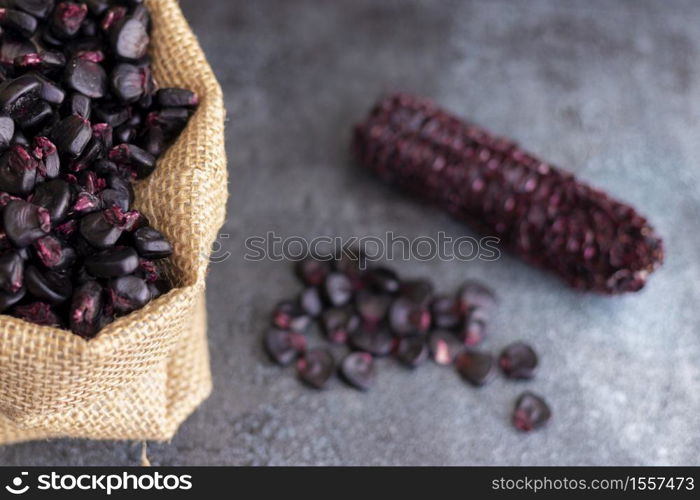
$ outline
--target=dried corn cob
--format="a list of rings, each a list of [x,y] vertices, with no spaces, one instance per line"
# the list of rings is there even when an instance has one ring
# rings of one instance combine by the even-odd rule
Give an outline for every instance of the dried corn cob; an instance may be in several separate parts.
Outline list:
[[[508,140],[496,137],[473,125],[465,123],[426,100],[405,94],[396,94],[383,99],[374,107],[365,121],[354,128],[354,152],[362,165],[373,171],[386,181],[441,207],[460,220],[467,222],[486,234],[499,236],[502,243],[529,262],[556,272],[575,288],[610,294],[639,290],[643,287],[649,275],[663,260],[662,242],[645,219],[630,206],[613,199],[601,191],[576,180],[573,175],[543,162]]]

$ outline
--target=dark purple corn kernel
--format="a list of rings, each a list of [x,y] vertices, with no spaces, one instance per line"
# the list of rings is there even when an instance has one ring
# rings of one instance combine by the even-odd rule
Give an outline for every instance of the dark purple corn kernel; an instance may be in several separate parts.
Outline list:
[[[92,136],[87,145],[79,157],[71,161],[68,168],[73,172],[81,172],[89,168],[89,166],[103,154],[103,147],[101,141]]]
[[[459,338],[465,346],[475,346],[481,343],[484,339],[486,332],[486,326],[482,321],[466,320],[461,331],[459,333]]]
[[[109,160],[119,164],[126,165],[134,170],[137,179],[142,179],[148,177],[153,171],[155,167],[155,157],[148,152],[140,148],[133,144],[120,144],[117,146],[113,147],[108,156]]]
[[[110,309],[108,308],[105,309],[100,316],[98,326],[98,331],[102,329],[114,321],[116,318]]]
[[[134,105],[143,110],[150,110],[153,106],[153,97],[152,93],[156,86],[155,80],[151,74],[151,79],[149,84],[149,88],[147,91],[139,100],[139,101]]]
[[[157,126],[163,129],[166,140],[170,140],[180,134],[186,125],[190,115],[189,110],[182,108],[165,108],[159,111],[148,113],[147,122],[150,126]]]
[[[402,364],[410,368],[416,368],[425,362],[429,356],[429,350],[424,338],[418,337],[407,337],[401,339],[396,350],[396,357]]]
[[[29,38],[33,35],[37,28],[37,22],[36,18],[29,14],[16,10],[0,8],[0,27],[10,30],[25,38]]]
[[[445,330],[434,330],[429,336],[428,340],[431,357],[437,364],[446,365],[452,364],[459,353],[463,351],[463,346],[453,333]]]
[[[88,273],[84,266],[80,266],[74,270],[73,275],[73,279],[74,283],[78,285],[82,285],[88,282],[93,281],[97,279]]]
[[[0,92],[0,106],[3,112],[14,118],[15,114],[21,111],[30,103],[36,101],[39,97],[41,90],[42,82],[35,74],[29,73],[3,83]]]
[[[114,134],[114,130],[109,123],[97,123],[92,126],[92,138],[98,140],[102,146],[102,150],[105,151],[112,149],[112,142]],[[92,166],[98,174],[103,175],[103,173],[100,166],[104,167],[105,164],[110,164],[111,162],[103,158],[102,158],[95,162]],[[116,170],[116,164],[115,166],[115,172]]]
[[[98,196],[103,207],[107,208],[117,206],[124,212],[128,211],[130,207],[130,198],[128,193],[109,188],[101,191]]]
[[[100,24],[100,28],[104,31],[108,31],[126,16],[128,12],[127,8],[123,6],[114,6],[109,8],[105,11]]]
[[[333,374],[335,370],[335,363],[332,355],[329,351],[322,349],[313,349],[306,352],[303,357],[297,361],[296,367],[299,378],[306,384],[313,388],[318,389],[324,388],[326,384]]]
[[[368,390],[374,385],[376,378],[376,374],[373,356],[365,352],[354,352],[346,355],[341,364],[340,369],[341,376],[347,383],[356,388],[364,391]]]
[[[132,184],[127,180],[117,174],[108,174],[107,177],[107,187],[124,193],[129,196],[129,203],[133,202],[134,198],[134,192]]]
[[[13,116],[16,126],[29,136],[46,131],[52,127],[58,120],[59,116],[46,100],[37,100],[29,103],[22,110],[18,110]]]
[[[123,124],[115,129],[113,134],[114,136],[114,140],[118,143],[130,143],[135,140],[137,136],[137,132],[136,128],[131,126],[127,124]]]
[[[69,237],[78,231],[78,219],[71,219],[59,225],[55,228],[56,233],[60,235],[65,237]]]
[[[360,325],[360,319],[351,308],[345,307],[341,308],[331,308],[324,311],[321,316],[321,327],[326,337],[330,342],[340,344],[346,343],[350,335],[356,331]]]
[[[81,191],[75,196],[75,200],[70,210],[70,216],[78,215],[79,216],[97,211],[101,208],[101,203],[99,198],[87,191]]]
[[[365,274],[365,279],[369,287],[380,293],[396,294],[400,289],[400,281],[396,273],[390,269],[382,267],[378,267],[370,270]]]
[[[15,195],[25,195],[31,192],[34,187],[36,182],[37,170],[39,163],[27,150],[24,146],[14,145],[7,151],[0,156],[0,190]]]
[[[110,76],[110,86],[115,96],[121,101],[125,103],[134,103],[140,99],[146,91],[150,77],[150,70],[146,67],[140,67],[126,63],[122,63],[115,66]]]
[[[107,90],[107,76],[102,66],[86,58],[80,57],[73,57],[67,64],[64,75],[64,80],[68,87],[93,99],[98,99],[104,96]]]
[[[150,227],[141,227],[133,233],[134,246],[139,255],[148,259],[161,259],[170,256],[173,250],[171,244],[163,234],[156,230]]]
[[[157,126],[147,126],[138,141],[139,146],[156,157],[158,157],[166,150],[166,142],[165,135],[161,127]]]
[[[38,30],[40,39],[39,38],[40,43],[44,46],[56,48],[60,48],[64,42],[56,37],[52,32],[49,26],[40,26]],[[34,51],[36,53],[36,46]],[[27,52],[32,52],[31,50]]]
[[[22,248],[15,249],[21,258],[25,261],[29,260],[31,256],[30,252],[27,246]]]
[[[299,332],[303,332],[307,330],[312,320],[297,303],[289,300],[285,300],[278,303],[273,313],[272,322],[274,326],[284,330],[291,330]]]
[[[457,328],[460,324],[462,320],[462,315],[460,306],[460,302],[455,296],[440,295],[435,297],[431,304],[431,310],[433,326],[437,328],[446,329],[450,329]]]
[[[92,101],[89,97],[77,92],[73,92],[65,102],[65,114],[71,115],[73,114],[81,116],[89,121],[91,115]],[[94,134],[94,125],[93,127],[93,136]]]
[[[529,345],[522,342],[516,342],[504,348],[499,357],[499,365],[504,374],[509,378],[516,379],[529,379],[533,378],[538,364],[538,358],[533,348]]]
[[[350,255],[344,253],[333,262],[333,266],[336,271],[343,274],[349,278],[354,292],[365,287],[364,277],[366,266],[365,257],[359,250],[353,249]]]
[[[534,430],[546,424],[551,419],[551,411],[545,400],[541,397],[531,392],[527,391],[520,395],[516,401],[515,407],[513,413],[513,425],[519,430],[526,432]]]
[[[156,264],[152,261],[144,259],[139,259],[139,264],[138,269],[135,274],[148,282],[153,282],[157,281],[160,277],[160,273]]]
[[[297,262],[295,267],[297,275],[305,285],[312,287],[318,287],[324,284],[326,278],[331,271],[331,265],[330,261],[314,257],[309,257]]]
[[[394,346],[394,340],[390,333],[384,330],[373,331],[363,328],[361,328],[350,334],[349,339],[350,346],[355,350],[367,352],[378,357],[388,356],[391,352]]]
[[[135,210],[123,212],[120,207],[115,205],[104,210],[103,213],[105,218],[109,223],[122,230],[130,232],[149,224],[144,215]]]
[[[463,343],[468,346],[474,346],[481,343],[486,335],[488,314],[484,309],[479,308],[472,309],[464,315],[464,319],[459,334],[459,336]]]
[[[36,256],[45,267],[54,270],[62,270],[71,267],[75,262],[77,258],[77,254],[73,248],[67,245],[58,238],[52,235],[48,235],[36,240],[33,244]]]
[[[91,246],[100,249],[104,249],[113,246],[122,234],[122,229],[111,223],[105,215],[105,211],[91,213],[80,219],[79,227],[80,233]]]
[[[150,13],[144,5],[144,0],[126,0],[125,4],[126,3],[133,8],[131,12],[131,16],[136,19],[142,23],[146,26],[147,31],[150,31],[151,22],[151,18]]]
[[[61,105],[65,99],[65,91],[51,80],[38,73],[29,73],[39,80],[41,84],[39,91],[39,97],[43,100],[50,104],[57,106]],[[56,114],[56,119],[58,118],[58,114]]]
[[[82,337],[89,338],[93,337],[98,331],[100,322],[100,317],[104,302],[102,288],[98,282],[90,279],[74,290],[70,307],[69,324],[71,330]]]
[[[199,99],[196,93],[186,89],[174,88],[160,88],[156,94],[156,102],[161,107],[197,107],[199,103]]]
[[[36,131],[45,123],[53,117],[53,111],[50,105],[46,101],[38,100],[27,104],[27,106],[16,112],[13,117],[18,127],[25,131]]]
[[[391,296],[384,294],[377,294],[367,290],[359,290],[355,297],[355,307],[362,321],[364,327],[373,330],[379,328],[384,322],[386,318],[393,299]]]
[[[26,294],[26,288],[22,287],[18,292],[12,293],[0,292],[0,313],[6,310],[23,299]]]
[[[46,179],[53,179],[59,176],[60,172],[60,160],[57,149],[54,143],[50,141],[47,137],[37,136],[33,140],[33,148],[31,152],[32,156],[39,161],[37,167],[39,175]]]
[[[407,280],[400,283],[399,295],[415,303],[424,304],[428,304],[431,302],[434,292],[434,286],[430,281],[422,279],[417,279],[413,280]]]
[[[56,6],[50,21],[51,30],[53,35],[60,39],[66,39],[74,37],[78,32],[87,15],[88,9],[84,3],[64,2],[60,2]]]
[[[495,372],[495,363],[493,357],[487,353],[477,351],[467,350],[458,355],[454,361],[458,372],[466,381],[475,386],[481,386],[486,384],[493,379]]]
[[[51,50],[35,53],[26,54],[15,58],[14,65],[17,69],[24,70],[28,70],[49,71],[61,69],[66,65],[67,60],[64,54],[60,52]]]
[[[16,126],[15,131],[15,132],[12,139],[12,144],[22,146],[27,148],[30,146],[29,141],[22,131],[17,127]]]
[[[14,121],[10,117],[6,116],[0,116],[0,151],[3,151],[10,147],[11,142],[15,132],[15,128]]]
[[[4,232],[0,232],[0,251],[4,251],[13,249],[13,247],[7,236]]]
[[[124,107],[121,105],[100,102],[97,105],[93,104],[92,115],[95,120],[105,123],[114,128],[126,122],[130,116],[129,108]]]
[[[8,251],[0,256],[0,290],[5,293],[13,294],[17,292],[23,287],[24,279],[24,261],[20,255],[14,251]]]
[[[0,192],[0,208],[4,208],[10,201],[17,200],[21,200],[21,198],[9,194],[5,192]]]
[[[323,286],[323,291],[324,297],[329,304],[335,307],[343,306],[351,300],[353,291],[350,279],[346,276],[337,272],[333,272],[328,275],[325,280]]]
[[[153,300],[168,292],[170,289],[170,284],[166,280],[160,279],[153,282],[148,282],[148,287],[151,293],[151,300]]]
[[[3,33],[0,42],[0,63],[11,66],[16,58],[23,55],[36,52],[37,48],[35,44],[29,40],[17,37],[9,32]]]
[[[60,304],[69,300],[72,295],[72,285],[70,279],[62,273],[58,273],[54,271],[42,271],[34,266],[29,266],[26,271],[25,276],[26,287],[29,293],[36,298],[54,305]]]
[[[92,167],[96,174],[100,176],[106,177],[114,175],[118,178],[118,169],[116,164],[104,159],[100,159],[93,164]],[[122,179],[121,182],[120,187],[125,186],[130,184]],[[108,187],[114,187],[110,185],[108,181]],[[94,125],[93,128],[94,131]]]
[[[85,170],[80,173],[79,178],[79,182],[85,190],[91,194],[95,194],[105,189],[106,185],[106,180],[97,176],[97,174],[92,170]]]
[[[474,308],[480,308],[485,312],[489,312],[495,308],[497,304],[497,300],[493,291],[486,286],[476,281],[467,281],[462,286],[459,293],[460,307],[463,313],[465,313]]]
[[[307,315],[313,318],[319,317],[323,311],[323,300],[319,289],[315,287],[308,287],[301,292],[298,299],[299,305]]]
[[[144,280],[134,276],[123,276],[109,281],[107,289],[110,299],[110,303],[115,313],[120,314],[127,314],[137,309],[140,309],[150,301],[151,295],[147,285]]]
[[[60,155],[69,158],[76,158],[80,156],[92,137],[92,130],[89,121],[83,117],[78,115],[71,115],[60,121],[51,131],[50,138],[57,148]]]
[[[296,360],[300,353],[304,353],[306,344],[305,337],[300,333],[276,328],[272,328],[267,331],[264,340],[264,346],[267,353],[273,362],[282,366],[286,366]]]
[[[64,260],[63,251],[63,243],[59,239],[52,235],[48,235],[36,240],[33,244],[37,256],[45,267],[52,269],[59,265]]]
[[[3,221],[6,234],[12,243],[17,247],[25,247],[48,233],[51,228],[50,217],[48,211],[43,208],[21,200],[12,200],[4,209],[3,214]]]
[[[111,4],[111,0],[85,0],[84,2],[88,7],[91,14],[96,17],[100,17],[109,9]]]
[[[6,3],[13,8],[21,10],[37,18],[42,19],[46,18],[52,10],[54,6],[54,0],[11,0]]]
[[[424,335],[430,329],[431,321],[431,316],[427,306],[423,304],[413,302],[403,297],[399,297],[393,302],[389,311],[389,324],[393,332],[399,336]]]
[[[131,274],[139,268],[139,260],[137,252],[133,248],[125,247],[113,247],[96,253],[86,258],[85,263],[86,270],[92,275],[98,278],[110,278],[124,276]]]
[[[146,55],[150,39],[148,34],[146,25],[139,19],[131,17],[127,17],[120,20],[108,27],[110,34],[110,44],[113,52],[119,58],[127,60],[137,61]]]
[[[35,302],[27,304],[15,306],[13,312],[14,316],[33,323],[44,326],[60,326],[60,322],[57,316],[52,309],[50,305],[42,302]]]
[[[377,104],[364,122],[355,127],[353,140],[355,153],[360,163],[386,181],[422,199],[439,206],[460,220],[471,224],[486,234],[497,236],[504,245],[531,263],[554,271],[575,288],[610,294],[639,290],[663,260],[663,244],[647,221],[630,206],[613,199],[604,193],[577,180],[573,175],[543,162],[511,142],[497,137],[442,110],[427,100],[405,94],[397,94],[388,97]]]
[[[103,51],[96,47],[92,49],[88,48],[79,49],[75,52],[75,56],[81,59],[89,61],[95,63],[102,63],[105,59],[105,55]]]

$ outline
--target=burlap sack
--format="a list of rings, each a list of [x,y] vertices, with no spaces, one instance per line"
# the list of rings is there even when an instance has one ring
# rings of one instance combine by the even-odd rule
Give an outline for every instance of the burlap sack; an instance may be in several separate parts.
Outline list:
[[[224,219],[227,194],[227,175],[223,133],[224,111],[221,90],[175,0],[148,0],[154,23],[152,50],[156,78],[161,86],[178,86],[194,90],[201,96],[201,104],[178,140],[161,159],[154,174],[137,187],[138,208],[146,213],[154,226],[165,233],[174,243],[174,255],[168,264],[176,288],[140,310],[118,320],[103,329],[96,338],[86,341],[68,331],[35,325],[9,316],[0,316],[0,443],[64,436],[104,439],[135,439],[166,440],[172,437],[180,424],[210,393],[211,385],[207,347],[204,297],[205,279],[210,248]]]

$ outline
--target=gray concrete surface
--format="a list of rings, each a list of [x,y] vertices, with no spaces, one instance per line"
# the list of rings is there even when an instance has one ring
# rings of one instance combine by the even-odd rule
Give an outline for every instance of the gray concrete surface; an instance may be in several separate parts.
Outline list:
[[[697,1],[505,0],[458,1],[182,0],[182,6],[224,87],[230,120],[227,130],[232,192],[222,251],[232,252],[229,260],[213,265],[209,280],[210,342],[215,393],[182,427],[172,443],[149,446],[153,464],[522,464],[526,465],[699,464],[700,449],[700,307],[700,140],[700,27],[700,5]],[[318,393],[303,389],[290,372],[270,365],[260,348],[260,337],[274,301],[295,293],[298,287],[287,262],[244,262],[244,238],[272,230],[283,236],[381,235],[390,230],[405,236],[472,233],[444,215],[391,192],[354,167],[347,153],[349,129],[382,91],[402,88],[431,96],[466,117],[517,140],[539,154],[642,208],[666,239],[668,260],[642,293],[618,298],[601,298],[572,292],[556,279],[507,256],[497,263],[403,262],[394,265],[407,275],[431,275],[442,289],[454,289],[464,277],[484,278],[500,293],[502,305],[486,347],[495,350],[515,339],[527,339],[541,352],[541,373],[531,384],[511,384],[500,379],[482,391],[466,387],[452,371],[431,365],[411,374],[389,361],[382,362],[377,388],[365,395],[334,383],[331,391]],[[138,464],[138,444],[60,440],[0,447],[1,464]],[[555,415],[548,429],[531,435],[518,434],[508,424],[512,401],[525,386],[547,396]]]

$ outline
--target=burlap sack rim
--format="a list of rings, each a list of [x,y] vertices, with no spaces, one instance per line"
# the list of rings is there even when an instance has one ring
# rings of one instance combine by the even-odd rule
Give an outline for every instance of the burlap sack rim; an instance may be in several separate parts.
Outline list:
[[[95,338],[85,339],[65,329],[33,324],[21,319],[6,315],[1,315],[0,320],[12,328],[21,329],[33,336],[39,336],[44,340],[64,344],[66,349],[88,355],[92,352],[101,352],[107,350],[113,350],[119,342],[120,333],[140,321],[157,320],[158,310],[172,302],[185,300],[192,300],[203,287],[206,274],[206,265],[198,269],[196,281],[192,284],[175,287],[166,294],[152,301],[143,308],[128,315],[118,318],[112,323],[103,328]],[[203,109],[209,108],[211,102],[216,102],[218,106],[223,100],[223,93],[204,54],[197,44],[202,60],[210,77],[201,79],[207,81],[206,92],[200,92],[200,105],[196,113],[204,112]],[[180,9],[175,0],[146,0],[147,5],[156,4],[175,4],[171,8]],[[213,242],[213,237],[208,248],[202,248],[202,259],[207,261],[210,247]],[[187,132],[187,127],[178,141],[186,140]],[[193,190],[190,189],[189,198],[193,197]],[[158,74],[156,61],[156,76]],[[194,164],[192,168],[199,168]]]

